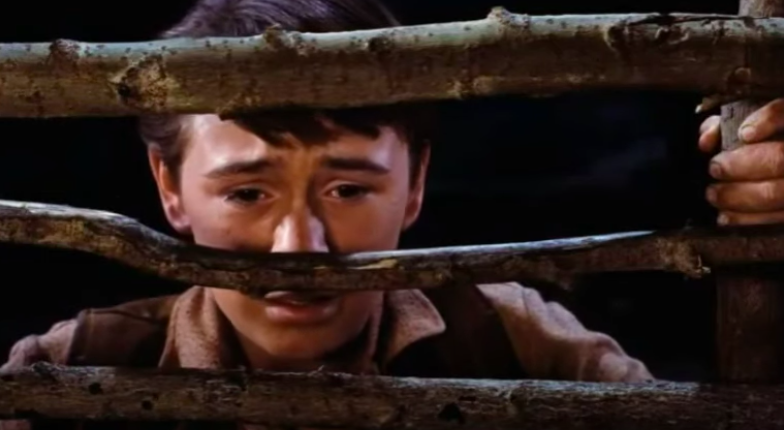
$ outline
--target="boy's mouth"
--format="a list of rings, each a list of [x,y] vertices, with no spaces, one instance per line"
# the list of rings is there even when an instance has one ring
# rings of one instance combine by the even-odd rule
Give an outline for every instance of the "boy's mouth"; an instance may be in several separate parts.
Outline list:
[[[302,292],[274,291],[276,292],[267,293],[264,297],[264,301],[271,303],[280,305],[305,306],[323,304],[337,298],[338,294],[334,293],[314,292]]]
[[[262,300],[265,305],[264,307],[267,319],[277,323],[292,326],[309,326],[321,324],[326,322],[339,313],[341,294],[318,292],[299,292],[277,291],[266,294]]]

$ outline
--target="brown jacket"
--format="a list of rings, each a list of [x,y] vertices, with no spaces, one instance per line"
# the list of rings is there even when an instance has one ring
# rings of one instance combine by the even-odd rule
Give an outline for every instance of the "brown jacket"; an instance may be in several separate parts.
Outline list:
[[[477,286],[459,295],[447,289],[435,294],[414,290],[399,290],[385,294],[384,303],[373,314],[372,322],[359,345],[349,354],[334,358],[327,368],[354,373],[404,376],[520,378],[567,380],[619,382],[640,382],[654,379],[643,363],[628,356],[615,340],[606,335],[588,330],[568,311],[557,303],[545,302],[537,292],[514,283]],[[154,360],[159,368],[227,368],[242,365],[242,354],[233,341],[231,327],[216,306],[209,289],[194,287],[171,300],[172,305],[162,320],[160,350],[154,349]],[[84,321],[102,313],[89,311],[80,313],[80,318],[59,322],[44,334],[27,336],[14,345],[2,370],[26,366],[38,361],[75,365],[125,365],[129,363],[105,363],[98,359],[79,360],[75,348],[81,338],[78,321]],[[477,321],[485,316],[497,319],[500,337],[493,337],[492,328],[480,333],[478,326],[493,326]],[[25,421],[0,421],[0,430],[18,430],[28,428]],[[479,309],[481,302],[494,312],[474,313],[478,317],[466,318],[468,306]],[[445,368],[433,355],[447,360],[447,374],[432,376],[435,368]],[[471,357],[448,362],[470,350],[479,351]],[[459,307],[443,305],[456,302],[456,296]],[[454,354],[459,345],[460,354]]]

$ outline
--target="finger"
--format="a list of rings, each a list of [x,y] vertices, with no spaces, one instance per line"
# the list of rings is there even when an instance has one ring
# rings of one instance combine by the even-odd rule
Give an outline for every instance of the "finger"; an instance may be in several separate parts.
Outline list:
[[[784,98],[780,98],[772,101],[748,116],[741,125],[738,135],[741,140],[747,143],[755,143],[771,138],[776,134],[784,131]]]
[[[784,211],[774,211],[776,212],[754,213],[722,212],[718,215],[717,224],[723,226],[739,226],[762,225],[784,223]]]
[[[710,185],[706,192],[706,198],[709,203],[721,211],[752,213],[770,212],[784,210],[784,179],[778,180],[751,182],[721,183]]]
[[[756,181],[784,179],[784,142],[765,142],[752,145],[746,145],[730,151],[721,152],[712,158],[709,168],[710,175],[717,180],[734,181]]]
[[[720,143],[720,116],[710,116],[700,125],[700,136],[698,142],[698,148],[704,152],[712,153],[716,151]]]

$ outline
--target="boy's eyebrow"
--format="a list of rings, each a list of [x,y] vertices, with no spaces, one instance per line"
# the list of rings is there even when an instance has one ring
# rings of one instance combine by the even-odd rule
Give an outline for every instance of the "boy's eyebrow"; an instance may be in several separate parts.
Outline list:
[[[242,174],[258,174],[274,166],[274,163],[268,159],[264,158],[256,158],[256,159],[237,161],[224,164],[217,167],[208,172],[205,176],[214,179],[218,179],[224,177]]]
[[[364,171],[376,174],[386,174],[391,170],[387,167],[372,161],[366,158],[342,157],[327,157],[323,159],[322,164],[326,168],[338,170]]]

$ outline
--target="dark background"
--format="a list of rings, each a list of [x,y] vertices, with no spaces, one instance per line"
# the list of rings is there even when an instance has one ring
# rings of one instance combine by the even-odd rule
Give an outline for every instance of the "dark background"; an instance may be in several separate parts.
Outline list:
[[[618,92],[607,94],[576,94],[550,99],[499,98],[445,105],[445,136],[436,144],[430,186],[422,220],[404,239],[404,247],[510,242],[643,229],[678,228],[690,223],[711,222],[713,214],[702,200],[707,159],[695,150],[699,117],[693,113],[699,97],[688,94]],[[58,203],[107,210],[129,215],[158,230],[171,233],[162,216],[142,145],[133,131],[133,119],[74,119],[46,120],[0,119],[0,198]],[[710,377],[713,361],[713,296],[710,282],[685,282],[678,275],[636,274],[589,279],[573,293],[551,295],[573,309],[589,327],[603,330],[617,337],[629,352],[645,360],[660,378],[696,380]],[[3,275],[0,305],[0,355],[23,335],[45,331],[55,321],[73,316],[82,307],[111,305],[124,300],[175,291],[182,286],[155,279],[92,256],[69,252],[7,245],[0,247]],[[59,38],[103,42],[148,40],[182,16],[193,0],[136,0],[132,2],[97,2],[90,0],[15,2],[0,11],[0,42],[40,42]],[[737,1],[626,0],[569,2],[558,0],[543,2],[472,0],[388,0],[406,24],[478,19],[499,4],[514,12],[536,14],[652,12],[736,13]]]

